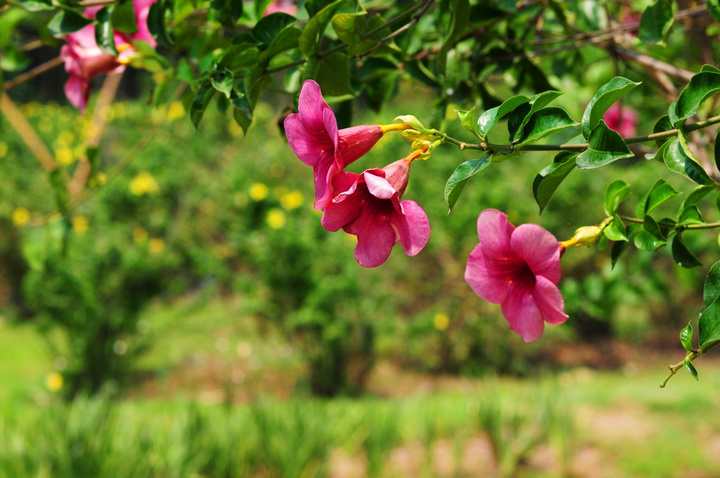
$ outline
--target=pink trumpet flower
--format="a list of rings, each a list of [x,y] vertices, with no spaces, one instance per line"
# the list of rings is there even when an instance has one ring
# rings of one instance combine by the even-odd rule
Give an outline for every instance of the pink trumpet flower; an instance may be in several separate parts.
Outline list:
[[[427,243],[430,233],[430,227],[426,213],[416,202],[408,200],[399,201],[407,186],[410,164],[417,155],[412,155],[380,169],[367,170],[361,174],[346,172],[336,175],[333,179],[333,187],[335,191],[341,191],[328,205],[322,217],[322,225],[331,232],[343,228],[345,232],[356,235],[358,240],[354,255],[360,265],[366,267],[375,267],[385,262],[389,256],[394,245],[399,242],[407,255],[413,256],[419,253]]]
[[[65,69],[69,74],[69,78],[64,87],[65,94],[72,105],[84,111],[89,100],[91,80],[96,76],[103,74],[119,73],[125,70],[125,65],[134,51],[133,42],[137,40],[147,41],[153,48],[156,44],[150,33],[146,23],[150,7],[156,0],[133,0],[138,31],[133,34],[114,32],[115,46],[119,53],[117,57],[106,53],[100,49],[95,40],[95,26],[91,24],[65,37],[66,44],[61,47],[60,56],[65,63]],[[101,7],[95,6],[85,10],[84,15],[92,19]]]
[[[477,223],[479,243],[470,254],[466,267],[465,280],[477,295],[492,303],[501,304],[503,314],[512,330],[520,334],[526,343],[536,340],[542,335],[545,322],[555,325],[565,322],[568,318],[564,311],[564,300],[557,286],[561,276],[560,258],[562,246],[551,233],[537,224],[524,224],[516,227],[509,223],[506,214],[494,209],[487,209],[480,214]]]
[[[367,153],[385,133],[385,129],[378,125],[364,125],[338,130],[335,115],[323,98],[319,85],[314,80],[306,80],[301,90],[298,106],[299,112],[288,115],[284,122],[285,130],[289,144],[300,160],[313,168],[316,193],[315,209],[324,210],[334,197],[332,189],[333,177],[340,173],[350,164]]]

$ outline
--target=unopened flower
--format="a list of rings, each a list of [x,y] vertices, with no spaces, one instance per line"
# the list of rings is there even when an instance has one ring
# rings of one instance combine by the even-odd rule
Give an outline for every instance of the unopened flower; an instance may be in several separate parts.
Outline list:
[[[343,171],[345,167],[367,153],[383,135],[385,131],[380,125],[364,125],[338,130],[335,115],[323,98],[319,85],[314,80],[306,80],[302,87],[298,104],[299,112],[288,115],[284,122],[284,126],[288,141],[294,152],[303,163],[313,167],[316,192],[315,208],[321,210],[325,208],[334,196],[331,186],[333,177]]]
[[[615,103],[608,108],[603,117],[605,122],[609,128],[617,132],[624,138],[636,136],[636,128],[638,121],[638,116],[634,109],[627,107],[622,107],[617,103]]]
[[[296,4],[294,0],[275,0],[268,5],[265,10],[262,16],[266,16],[275,13],[279,12],[284,13],[291,15],[295,15],[298,9]]]
[[[386,261],[394,245],[399,242],[407,255],[413,256],[419,253],[428,241],[430,228],[426,213],[415,201],[406,200],[401,202],[400,199],[407,186],[411,158],[404,158],[382,169],[372,169],[359,174],[346,172],[336,175],[333,179],[333,187],[336,192],[341,191],[327,206],[322,218],[323,227],[331,231],[342,230],[358,237],[354,255],[359,264],[365,267],[375,267]]]
[[[521,335],[525,342],[535,341],[543,334],[544,322],[554,325],[565,322],[568,317],[564,311],[564,300],[556,285],[561,278],[560,254],[561,246],[552,234],[537,224],[525,224],[515,227],[508,222],[506,213],[489,208],[479,215],[478,226],[479,243],[470,254],[465,273],[466,281],[477,295],[492,303],[501,304],[503,313],[511,329]]]

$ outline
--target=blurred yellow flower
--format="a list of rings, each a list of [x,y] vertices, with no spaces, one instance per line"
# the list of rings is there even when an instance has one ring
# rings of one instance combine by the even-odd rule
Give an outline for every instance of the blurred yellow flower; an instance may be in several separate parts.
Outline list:
[[[448,329],[450,320],[448,315],[440,312],[435,314],[433,321],[434,327],[438,330],[443,331]]]
[[[274,229],[278,229],[283,228],[286,222],[286,218],[285,214],[282,210],[277,208],[274,208],[269,211],[266,219],[268,226]]]
[[[304,198],[302,193],[298,191],[291,191],[280,197],[280,202],[282,207],[287,210],[291,210],[297,208],[301,206]]]
[[[107,176],[103,173],[97,173],[94,177],[95,183],[96,185],[101,186],[105,184],[107,180]]]
[[[127,109],[124,103],[117,102],[113,102],[111,106],[110,113],[111,118],[123,118],[127,116]]]
[[[0,158],[4,158],[7,154],[8,148],[6,143],[1,141],[0,142]]]
[[[63,146],[69,146],[74,142],[75,138],[74,134],[68,130],[62,130],[58,135],[56,139],[56,144]]]
[[[57,149],[56,154],[56,158],[59,164],[63,166],[71,164],[75,159],[73,152],[70,148],[62,146]]]
[[[133,231],[133,239],[135,243],[142,243],[146,242],[148,238],[148,234],[147,231],[142,228],[135,228]]]
[[[184,117],[186,112],[184,107],[182,103],[178,101],[174,101],[169,104],[167,115],[167,120],[172,121]]]
[[[250,198],[256,201],[260,201],[266,198],[269,192],[268,188],[265,184],[261,183],[255,183],[250,186],[249,193]]]
[[[130,182],[130,189],[132,194],[139,196],[145,194],[153,195],[159,193],[159,185],[152,175],[146,171],[142,171]]]
[[[27,209],[23,207],[19,207],[14,210],[12,216],[12,222],[17,226],[24,226],[29,222],[31,217],[30,213]]]
[[[158,254],[162,253],[165,249],[165,241],[161,238],[152,238],[149,242],[148,247],[150,254]]]
[[[72,220],[72,226],[74,231],[78,234],[83,234],[87,231],[89,223],[87,218],[83,216],[75,216]]]
[[[55,392],[61,389],[63,385],[63,380],[62,375],[57,372],[52,372],[47,374],[45,378],[45,385],[48,390],[52,392]]]

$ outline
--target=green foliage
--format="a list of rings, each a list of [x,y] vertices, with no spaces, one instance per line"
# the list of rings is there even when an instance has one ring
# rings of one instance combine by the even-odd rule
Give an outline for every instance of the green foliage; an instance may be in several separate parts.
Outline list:
[[[483,158],[474,160],[467,161],[458,166],[448,180],[445,187],[445,200],[448,206],[448,213],[450,213],[460,195],[470,178],[491,164],[490,154],[488,153]]]

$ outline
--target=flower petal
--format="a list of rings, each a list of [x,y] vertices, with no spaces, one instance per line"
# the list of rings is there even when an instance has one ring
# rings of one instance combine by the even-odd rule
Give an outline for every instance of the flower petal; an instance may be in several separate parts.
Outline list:
[[[298,105],[298,109],[303,118],[304,122],[311,124],[322,124],[324,110],[329,108],[322,95],[320,87],[314,80],[306,80],[303,84],[299,98]]]
[[[507,215],[495,209],[486,209],[480,213],[477,223],[478,234],[482,248],[489,257],[500,259],[515,255],[510,245],[510,237],[515,227],[507,221]]]
[[[542,334],[544,329],[544,323],[542,314],[536,303],[532,293],[533,289],[528,287],[529,283],[525,281],[519,281],[512,284],[508,293],[507,299],[502,304],[502,311],[511,329],[521,335],[526,343],[537,340]]]
[[[82,114],[87,106],[90,91],[89,90],[89,84],[85,80],[78,76],[71,73],[68,79],[64,86],[64,91],[67,98],[72,105],[79,109]]]
[[[351,187],[337,196],[335,200],[327,204],[321,220],[323,227],[330,231],[336,231],[346,226],[356,220],[361,213],[363,203],[369,195],[362,184],[358,192],[358,185],[359,175],[352,173],[342,173],[336,177],[335,184],[343,186],[354,176],[356,180]]]
[[[391,199],[397,192],[384,177],[385,173],[380,170],[374,169],[376,170],[368,170],[363,173],[364,179],[370,193],[378,199]]]
[[[556,238],[547,230],[536,224],[522,224],[515,229],[510,240],[511,246],[515,254],[525,262],[536,276],[543,276],[555,284],[559,282],[561,276],[560,253],[560,245]]]
[[[550,324],[555,325],[563,323],[568,319],[568,315],[564,311],[564,300],[561,293],[555,284],[541,276],[537,276],[535,288],[533,296],[544,320]]]
[[[469,256],[466,267],[465,274],[465,280],[471,288],[479,297],[492,303],[500,304],[506,300],[509,290],[513,280],[515,269],[498,267],[496,261],[488,257],[484,252],[482,244],[478,244],[473,250]]]
[[[389,256],[396,241],[395,232],[389,222],[380,220],[367,214],[362,212],[360,216],[352,225],[357,233],[358,243],[354,252],[354,256],[360,265],[364,267],[375,267],[380,265],[386,261]]]
[[[397,230],[397,234],[407,256],[416,256],[424,247],[428,241],[430,233],[430,227],[427,215],[421,206],[419,206],[415,201],[407,200],[400,203],[403,214],[396,213],[391,216],[391,223]]]

